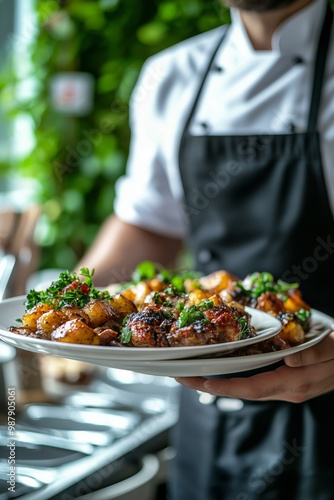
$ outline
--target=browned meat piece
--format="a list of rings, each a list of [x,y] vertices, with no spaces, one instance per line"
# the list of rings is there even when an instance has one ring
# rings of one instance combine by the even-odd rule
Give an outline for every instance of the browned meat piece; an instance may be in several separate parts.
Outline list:
[[[291,347],[284,339],[283,340],[279,334],[272,338],[265,341],[254,344],[238,350],[228,355],[228,357],[241,356],[255,355],[265,353],[274,352],[286,349]]]
[[[237,317],[226,305],[222,307],[215,307],[209,310],[204,313],[208,320],[212,323],[218,325],[219,329],[224,335],[224,340],[219,340],[220,342],[235,341],[239,339],[242,328],[242,326]]]
[[[17,334],[28,337],[33,337],[35,338],[39,336],[34,332],[36,331],[25,326],[16,327],[12,326],[13,327],[9,327],[9,331],[10,331]]]
[[[260,295],[257,302],[257,309],[261,310],[265,312],[269,312],[269,311],[277,314],[280,312],[285,310],[285,307],[283,301],[278,298],[274,293],[270,292],[267,292]]]
[[[111,342],[118,338],[119,333],[116,331],[110,328],[104,327],[99,327],[94,329],[95,332],[99,338],[100,342],[100,345],[111,345]]]
[[[175,323],[170,332],[166,334],[167,341],[170,347],[185,346],[191,346],[213,344],[220,342],[228,341],[224,334],[217,325],[200,321],[196,321],[190,325],[180,328],[178,328]]]
[[[126,323],[126,327],[131,329],[132,333],[130,344],[135,347],[150,347],[157,346],[157,334],[159,331],[160,327],[166,318],[157,311],[146,308],[143,312],[135,313],[130,315]]]

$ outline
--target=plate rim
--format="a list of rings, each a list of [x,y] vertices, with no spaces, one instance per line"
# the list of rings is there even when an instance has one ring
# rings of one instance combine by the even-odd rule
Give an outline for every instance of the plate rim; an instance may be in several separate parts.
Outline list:
[[[131,368],[125,363],[117,362],[113,367],[118,369],[129,370],[145,374],[151,375],[175,377],[201,377],[248,372],[277,363],[289,355],[312,347],[322,341],[330,332],[334,330],[334,323],[319,334],[314,336],[308,341],[284,350],[255,354],[247,356],[216,357],[205,359],[198,359],[194,358],[190,359],[174,360],[161,360],[159,364],[160,370],[157,370],[156,361],[144,361],[140,363],[134,363]],[[176,372],[181,363],[184,368],[190,367],[187,373],[185,370]],[[250,366],[252,361],[258,362],[254,365]],[[211,365],[218,367],[210,370]],[[234,365],[236,360],[238,360],[238,364]],[[202,368],[201,373],[197,368]],[[203,370],[209,369],[207,373]],[[223,364],[219,365],[220,361]],[[312,311],[321,312],[316,310]]]

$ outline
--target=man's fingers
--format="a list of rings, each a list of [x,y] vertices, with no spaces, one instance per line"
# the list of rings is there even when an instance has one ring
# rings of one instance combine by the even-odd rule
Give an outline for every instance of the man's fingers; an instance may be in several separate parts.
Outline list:
[[[283,366],[273,371],[252,376],[248,378],[238,378],[226,379],[222,378],[212,379],[208,379],[197,377],[177,378],[178,381],[190,388],[205,392],[218,396],[229,397],[247,400],[263,401],[270,400],[278,400],[299,403],[334,389],[334,360],[329,361],[306,367],[292,368],[287,366]]]
[[[334,331],[318,344],[312,347],[286,357],[285,358],[285,362],[287,366],[294,367],[308,366],[328,361],[334,358]]]
[[[204,385],[207,380],[206,378],[200,377],[176,377],[175,380],[185,386],[189,388],[207,392],[204,387]]]

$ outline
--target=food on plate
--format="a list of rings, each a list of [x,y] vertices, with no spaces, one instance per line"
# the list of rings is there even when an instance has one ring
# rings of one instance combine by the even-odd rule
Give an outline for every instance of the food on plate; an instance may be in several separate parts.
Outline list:
[[[22,318],[20,326],[11,326],[10,331],[23,335],[57,342],[112,346],[145,347],[171,347],[204,345],[228,342],[254,337],[256,333],[250,322],[250,316],[245,310],[246,305],[266,312],[278,318],[282,324],[282,331],[271,339],[257,343],[238,351],[239,355],[276,351],[294,346],[304,342],[306,333],[310,327],[311,309],[304,301],[296,283],[292,284],[277,280],[268,272],[254,273],[241,280],[223,269],[206,276],[195,273],[175,273],[151,262],[142,262],[133,273],[133,281],[122,285],[118,293],[97,290],[93,284],[93,273],[83,267],[79,274],[66,271],[60,274],[59,279],[43,292],[30,291],[27,296],[26,311]]]
[[[21,320],[22,325],[10,327],[10,331],[21,335],[58,342],[94,345],[140,347],[172,347],[206,345],[228,342],[254,337],[256,333],[250,322],[250,316],[245,310],[243,305],[233,301],[228,304],[216,293],[203,292],[195,286],[194,275],[184,274],[174,275],[165,271],[146,280],[139,273],[137,269],[137,283],[131,285],[122,293],[112,295],[107,291],[98,291],[93,284],[93,274],[86,268],[80,269],[81,277],[76,273],[65,272],[61,273],[58,281],[54,282],[45,291],[39,292],[32,290],[27,296],[26,311]],[[192,280],[193,292],[185,293],[185,280]]]
[[[170,281],[178,290],[187,294],[188,304],[195,305],[202,301],[215,297],[221,298],[225,304],[237,304],[252,307],[268,313],[278,318],[282,324],[281,332],[271,339],[247,347],[239,351],[240,355],[275,351],[289,348],[304,342],[306,334],[310,327],[311,313],[311,308],[303,299],[297,283],[287,283],[279,279],[275,281],[273,275],[267,272],[256,272],[241,280],[225,270],[218,270],[206,276],[200,276],[192,273],[174,274],[163,269],[159,273],[159,268],[148,262],[143,262],[137,270],[137,279],[136,283],[124,290],[123,295],[133,300],[136,305],[140,306],[147,301],[151,294],[162,289]]]

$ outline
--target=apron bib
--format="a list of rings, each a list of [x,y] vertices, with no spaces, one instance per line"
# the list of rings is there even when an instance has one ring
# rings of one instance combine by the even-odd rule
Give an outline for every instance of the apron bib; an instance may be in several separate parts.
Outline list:
[[[242,278],[255,271],[266,271],[289,282],[299,281],[304,298],[314,307],[334,316],[334,301],[332,287],[334,272],[334,223],[324,179],[317,122],[333,15],[328,6],[319,41],[314,76],[307,132],[276,135],[242,136],[192,136],[188,131],[209,72],[227,31],[223,35],[210,60],[185,127],[180,146],[180,171],[184,189],[185,204],[190,226],[190,248],[194,255],[197,269],[205,273],[223,268]],[[269,500],[329,500],[334,499],[334,394],[330,393],[302,404],[242,401],[242,409],[231,411],[221,411],[216,404],[204,405],[200,403],[196,392],[183,388],[179,424],[174,435],[177,452],[171,489],[171,500],[251,500],[259,498]],[[240,376],[255,374],[251,372]]]

